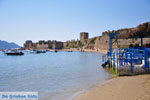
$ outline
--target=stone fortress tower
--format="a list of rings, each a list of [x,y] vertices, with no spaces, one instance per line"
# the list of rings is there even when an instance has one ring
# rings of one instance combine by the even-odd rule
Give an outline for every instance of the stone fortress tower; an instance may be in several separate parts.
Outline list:
[[[84,40],[89,38],[89,33],[85,32],[81,32],[80,35],[80,41],[83,42],[84,42]]]
[[[28,49],[32,49],[33,47],[33,42],[31,40],[27,40],[25,44],[24,45],[25,48]]]

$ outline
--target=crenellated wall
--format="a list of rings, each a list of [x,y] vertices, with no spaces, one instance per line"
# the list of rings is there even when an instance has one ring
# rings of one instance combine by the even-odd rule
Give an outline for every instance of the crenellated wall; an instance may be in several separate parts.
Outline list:
[[[31,40],[27,40],[29,41],[26,41],[24,45],[24,49],[32,50],[33,49],[62,49],[63,47],[63,42],[57,41],[56,40],[52,41],[48,40],[49,41],[40,40],[39,42],[35,43],[34,44]]]

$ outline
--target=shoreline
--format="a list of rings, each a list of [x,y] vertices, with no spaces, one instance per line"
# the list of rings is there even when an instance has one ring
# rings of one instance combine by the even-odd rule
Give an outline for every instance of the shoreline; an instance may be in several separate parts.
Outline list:
[[[99,50],[87,49],[83,49],[84,52],[94,52],[98,53],[107,54],[108,50],[104,50],[98,49]],[[66,51],[81,51],[76,49],[78,48],[71,48],[69,49],[57,49],[59,50],[68,52]],[[39,50],[43,50],[54,51],[54,49],[36,49]]]
[[[100,85],[100,86],[106,84],[107,84],[107,82],[117,77],[112,74],[110,74],[110,77],[106,79],[102,82],[98,82],[97,85],[94,86],[89,88],[90,89],[87,89],[83,91],[83,90],[76,93],[68,99],[66,100],[75,100],[79,97],[88,92],[96,88]]]
[[[83,49],[85,53],[86,52],[94,52],[98,53],[107,54],[107,51],[109,50],[97,50],[87,49]],[[81,51],[76,49],[77,48],[71,48],[69,49],[62,49],[62,51]]]
[[[92,88],[92,89],[80,94],[81,95],[76,96],[73,100],[150,100],[150,75],[146,74],[147,75],[130,76],[126,76],[113,78],[107,80],[102,83],[98,84],[95,88]]]

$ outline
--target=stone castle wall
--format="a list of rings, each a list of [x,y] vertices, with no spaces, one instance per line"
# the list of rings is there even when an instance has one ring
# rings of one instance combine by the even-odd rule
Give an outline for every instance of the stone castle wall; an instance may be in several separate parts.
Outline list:
[[[33,41],[29,40],[27,41],[26,41],[24,45],[24,49],[32,50],[33,49],[62,49],[63,47],[63,42],[57,41],[53,41],[47,40],[49,41],[40,40],[40,41],[36,43],[32,43],[32,42]]]
[[[114,44],[113,45],[114,50],[116,48],[128,48],[130,44],[137,45],[135,44],[139,44],[140,45],[141,43],[141,39],[137,38],[139,39],[133,39],[135,38],[131,39],[117,39],[117,41],[116,41],[113,39]],[[96,37],[95,46],[93,47],[97,50],[108,50],[109,48],[109,36],[107,35],[101,35],[103,36]],[[150,38],[143,38],[143,44],[150,43]]]
[[[64,43],[64,47],[75,48],[91,49],[97,50],[98,51],[103,50],[107,51],[109,48],[109,34],[104,34],[103,32],[102,36],[98,36],[93,38],[86,39],[78,41],[69,41]],[[141,40],[138,38],[139,39],[132,38],[134,39],[121,39],[113,40],[115,39],[111,40],[114,42],[113,45],[113,49],[118,48],[128,48],[130,44],[134,44],[133,45],[139,44],[139,45],[141,44]],[[143,44],[150,43],[150,38],[143,38]]]
[[[48,44],[37,44],[36,47],[36,49],[49,49],[48,46]]]
[[[32,41],[30,40],[26,41],[25,45],[24,43],[24,48],[27,49],[54,49],[71,48],[75,48],[90,49],[94,49],[98,51],[101,50],[108,50],[109,48],[109,34],[105,33],[102,34],[102,36],[92,37],[94,38],[88,38],[88,33],[84,32],[83,32],[81,33],[80,34],[80,40],[75,41],[75,40],[68,41],[64,42],[54,41],[43,41],[43,40],[36,43],[32,43]],[[125,48],[129,47],[130,44],[137,45],[135,44],[140,44],[141,40],[140,39],[136,39],[134,38],[132,39],[121,39],[113,40],[114,44],[113,43],[113,48]],[[143,44],[150,43],[150,38],[143,38]]]

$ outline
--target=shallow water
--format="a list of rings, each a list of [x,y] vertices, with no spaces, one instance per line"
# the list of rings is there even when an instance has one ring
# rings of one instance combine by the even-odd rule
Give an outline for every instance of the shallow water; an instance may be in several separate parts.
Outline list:
[[[38,91],[39,96],[39,100],[61,100],[67,100],[71,99],[75,96],[93,87],[99,83],[102,82],[110,77],[109,73],[108,73],[100,67],[101,63],[101,58],[102,54],[98,53],[82,52],[63,52],[61,51],[57,53],[51,52],[49,52],[41,54],[31,54],[26,52],[24,56],[7,56],[0,52],[0,91]]]

